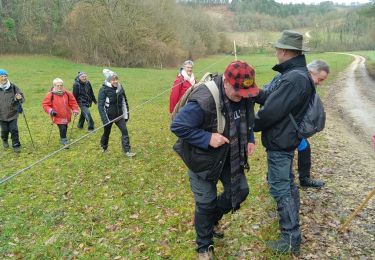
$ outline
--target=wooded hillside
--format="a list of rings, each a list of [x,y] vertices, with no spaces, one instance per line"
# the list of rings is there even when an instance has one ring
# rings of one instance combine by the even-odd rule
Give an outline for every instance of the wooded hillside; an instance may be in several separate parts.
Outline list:
[[[154,67],[175,66],[185,59],[192,59],[216,53],[231,53],[233,41],[225,36],[227,32],[244,32],[261,31],[263,35],[269,32],[279,32],[285,29],[304,28],[311,31],[310,45],[314,50],[337,51],[367,49],[374,49],[375,36],[373,4],[362,8],[338,6],[328,1],[313,6],[301,4],[280,4],[272,0],[178,0],[63,0],[16,0],[10,1],[0,0],[0,42],[0,53],[42,53],[63,56],[78,62],[106,65],[132,67]],[[220,5],[231,17],[220,15],[216,17],[206,13]]]

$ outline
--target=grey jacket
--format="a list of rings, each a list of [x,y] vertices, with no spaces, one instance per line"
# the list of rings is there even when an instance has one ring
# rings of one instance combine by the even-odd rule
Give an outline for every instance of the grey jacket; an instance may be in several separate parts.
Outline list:
[[[18,104],[19,101],[16,101],[15,94],[18,94],[17,93],[22,95],[22,99],[20,101],[22,104],[25,100],[24,96],[21,90],[17,86],[12,83],[10,83],[10,87],[9,88],[5,90],[1,88],[0,89],[0,121],[6,121],[8,122],[13,120],[17,118],[18,116],[17,108]]]

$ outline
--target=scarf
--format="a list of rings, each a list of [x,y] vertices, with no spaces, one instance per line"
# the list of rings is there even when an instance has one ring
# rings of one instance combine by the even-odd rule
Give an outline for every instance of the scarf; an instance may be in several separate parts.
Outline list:
[[[195,78],[193,72],[190,77],[189,75],[188,75],[185,69],[182,69],[181,74],[184,78],[185,81],[189,81],[191,85],[194,85],[195,83]]]
[[[54,94],[59,95],[57,96],[61,96],[64,95],[65,91],[64,89],[59,90],[58,88],[54,87],[53,87],[51,92]]]
[[[0,88],[4,91],[9,89],[10,87],[10,82],[8,79],[7,82],[4,84],[0,84]]]
[[[230,127],[229,125],[230,154],[230,167],[231,175],[232,205],[233,211],[239,210],[240,202],[239,193],[240,187],[240,178],[243,173],[243,169],[247,166],[247,158],[244,158],[247,156],[246,152],[248,140],[247,133],[247,126],[246,111],[245,102],[241,101],[240,116],[240,136],[237,132],[236,124],[234,120],[234,114],[231,108],[230,100],[224,95],[224,104],[228,112]],[[241,140],[238,140],[239,135]]]

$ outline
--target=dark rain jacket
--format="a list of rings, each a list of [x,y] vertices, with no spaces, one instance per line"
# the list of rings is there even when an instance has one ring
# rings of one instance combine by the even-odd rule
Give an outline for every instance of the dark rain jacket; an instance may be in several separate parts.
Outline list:
[[[314,89],[311,84],[310,75],[306,67],[305,55],[300,55],[273,67],[273,70],[277,71],[281,74],[276,76],[278,80],[272,81],[275,86],[271,87],[272,91],[262,91],[256,101],[263,105],[256,115],[254,127],[254,131],[262,131],[262,144],[267,150],[276,151],[293,151],[300,143],[296,130],[288,115],[290,112],[295,119],[297,124],[301,122],[308,107],[308,101],[309,101]]]
[[[23,103],[25,100],[24,96],[21,90],[15,84],[11,83],[9,88],[5,90],[1,88],[0,89],[0,121],[6,121],[8,122],[13,120],[17,118],[18,117],[18,113],[17,106],[19,105],[19,101],[16,101],[15,94],[21,94],[22,98],[20,102]]]
[[[122,86],[120,85],[116,88],[110,85],[109,87],[110,83],[105,82],[99,91],[98,98],[98,108],[101,119],[104,125],[108,123],[108,122],[121,116],[122,114],[126,122],[129,118],[129,108],[125,92]]]
[[[97,101],[93,92],[91,84],[88,80],[84,83],[80,81],[78,77],[77,77],[73,85],[73,94],[79,106],[91,107],[92,103],[92,102],[97,103]]]

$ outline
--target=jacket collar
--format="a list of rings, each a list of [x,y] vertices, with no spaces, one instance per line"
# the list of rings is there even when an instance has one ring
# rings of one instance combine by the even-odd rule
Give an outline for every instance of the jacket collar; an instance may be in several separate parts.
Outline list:
[[[290,70],[292,70],[299,67],[306,67],[306,62],[305,55],[299,55],[297,56],[292,58],[282,63],[275,65],[272,69],[281,73],[284,73]]]

